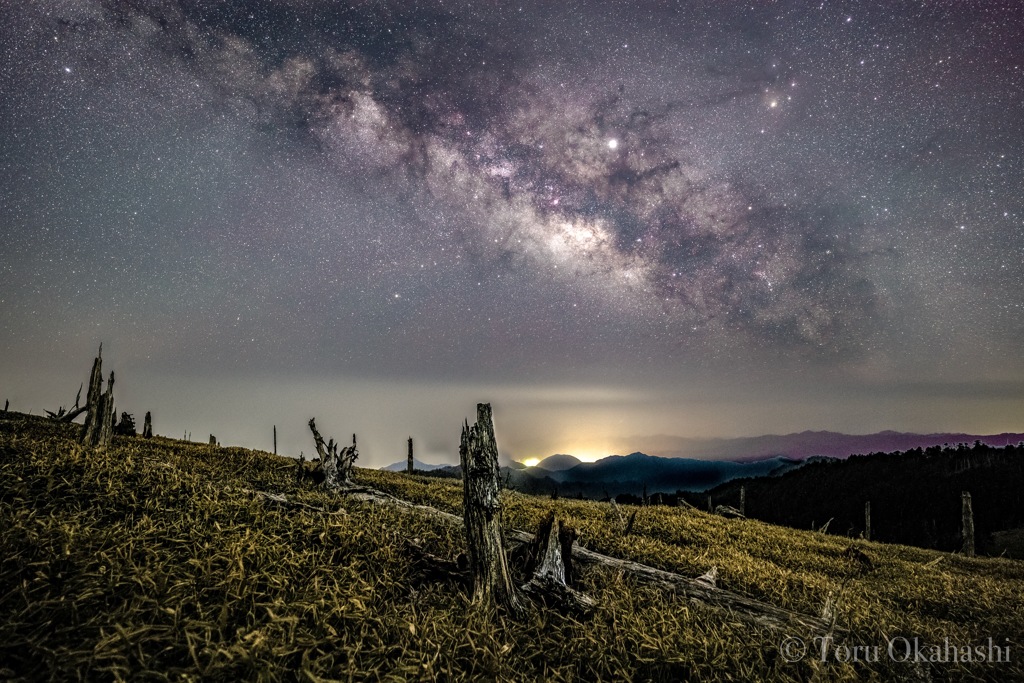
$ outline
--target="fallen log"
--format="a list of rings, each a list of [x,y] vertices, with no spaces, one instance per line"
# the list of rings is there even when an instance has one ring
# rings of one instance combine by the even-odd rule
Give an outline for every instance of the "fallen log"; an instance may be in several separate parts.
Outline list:
[[[403,545],[405,553],[410,556],[413,573],[418,583],[432,582],[455,581],[468,590],[472,590],[473,584],[473,577],[469,569],[469,557],[465,554],[461,554],[454,560],[448,560],[427,551],[423,548],[419,539],[405,540]]]
[[[728,518],[739,519],[745,519],[745,515],[739,510],[731,506],[723,505],[717,505],[714,510],[714,514]]]
[[[574,545],[571,554],[574,561],[625,573],[638,581],[671,591],[697,605],[720,609],[735,617],[762,627],[787,632],[798,629],[811,633],[826,634],[833,625],[819,616],[806,614],[768,603],[722,588],[709,586],[705,578],[692,578],[632,561],[613,557]],[[428,506],[405,501],[390,494],[364,486],[336,489],[341,494],[363,502],[387,505],[440,518],[454,524],[463,525],[463,517]],[[513,528],[505,533],[507,539],[527,544],[534,543],[535,535]],[[837,628],[832,631],[833,640],[837,640],[845,631]]]
[[[74,405],[71,409],[66,409],[61,405],[56,412],[47,410],[45,411],[50,419],[60,422],[69,423],[86,411],[87,408],[80,406],[80,398],[83,385],[79,388]],[[5,404],[5,413],[6,409],[7,404]]]

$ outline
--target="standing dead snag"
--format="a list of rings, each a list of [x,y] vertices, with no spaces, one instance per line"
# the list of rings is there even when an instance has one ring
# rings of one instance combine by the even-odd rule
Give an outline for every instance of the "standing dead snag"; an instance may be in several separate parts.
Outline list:
[[[145,415],[143,431],[143,438],[152,438],[153,434],[152,427],[152,421],[151,414],[148,410]]]
[[[499,495],[499,480],[498,453],[494,433],[490,404],[477,404],[477,418],[474,425],[464,424],[461,437],[460,456],[464,493],[463,515],[467,536],[469,563],[473,578],[473,604],[498,604],[513,613],[522,613],[523,607],[511,578],[502,533],[502,513]]]
[[[965,491],[962,494],[962,530],[963,542],[962,551],[967,557],[975,557],[975,533],[971,494]]]
[[[324,476],[324,484],[329,488],[335,489],[349,486],[351,482],[350,476],[353,465],[358,456],[356,445],[356,435],[353,433],[352,445],[341,449],[339,453],[337,444],[332,437],[327,444],[318,431],[315,424],[315,418],[311,418],[308,424],[313,433],[316,449],[320,459],[320,468]]]
[[[408,439],[407,468],[407,474],[414,474],[414,461],[413,440],[411,436]]]
[[[102,448],[109,445],[112,437],[114,422],[114,406],[113,395],[114,375],[111,371],[106,391],[102,392],[102,344],[91,371],[90,384],[87,395],[86,414],[85,423],[81,441],[85,446]]]
[[[575,531],[561,524],[552,512],[541,524],[533,543],[530,561],[527,568],[527,574],[532,574],[531,579],[520,588],[524,593],[560,611],[586,615],[590,614],[596,606],[595,600],[570,587],[573,576],[572,567],[572,546],[575,540]]]

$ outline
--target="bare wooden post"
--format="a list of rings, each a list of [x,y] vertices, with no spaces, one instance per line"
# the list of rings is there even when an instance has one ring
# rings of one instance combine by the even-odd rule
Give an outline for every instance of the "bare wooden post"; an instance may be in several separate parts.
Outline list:
[[[152,422],[151,413],[147,411],[144,418],[143,437],[146,438],[152,438],[153,434],[152,429]]]
[[[746,493],[745,486],[741,486],[740,493],[740,505],[739,510],[741,515],[745,516],[746,512],[745,504],[746,502]]]
[[[866,500],[865,505],[865,540],[871,541],[871,502]]]
[[[273,451],[276,456],[277,454],[277,436],[276,425],[274,425],[273,430]]]
[[[414,457],[413,440],[411,436],[408,439],[407,466],[407,474],[414,474]]]
[[[464,493],[463,515],[467,536],[468,554],[473,580],[472,602],[476,604],[501,606],[513,613],[521,613],[523,607],[510,575],[502,532],[503,517],[499,496],[499,482],[498,451],[495,438],[490,404],[477,404],[477,420],[471,427],[467,420],[462,429],[460,455]]]
[[[971,494],[965,491],[962,494],[962,517],[963,553],[969,557],[975,557],[975,536],[974,523]]]

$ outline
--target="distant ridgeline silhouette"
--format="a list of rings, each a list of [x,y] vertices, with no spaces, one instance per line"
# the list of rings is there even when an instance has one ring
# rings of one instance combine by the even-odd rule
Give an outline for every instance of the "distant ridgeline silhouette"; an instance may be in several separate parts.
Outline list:
[[[871,540],[953,551],[961,549],[961,492],[969,491],[973,499],[976,541],[979,554],[993,551],[992,533],[1024,527],[1024,444],[993,447],[976,440],[974,445],[937,446],[900,452],[852,456],[844,460],[816,460],[780,476],[732,480],[709,491],[714,504],[738,505],[741,485],[746,487],[746,516],[795,528],[819,527],[831,518],[829,533],[858,536],[865,530],[864,502],[871,502]],[[697,507],[707,507],[707,494],[684,494]]]

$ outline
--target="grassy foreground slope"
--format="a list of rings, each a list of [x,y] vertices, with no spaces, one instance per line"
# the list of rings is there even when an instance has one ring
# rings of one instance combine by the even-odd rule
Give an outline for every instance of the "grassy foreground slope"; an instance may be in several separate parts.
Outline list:
[[[350,500],[295,483],[294,461],[263,452],[196,445],[167,439],[118,438],[103,454],[85,451],[74,442],[78,428],[8,413],[0,421],[0,680],[268,680],[899,680],[928,674],[935,680],[1024,681],[1024,563],[997,559],[972,559],[907,547],[860,543],[874,569],[858,570],[844,556],[847,540],[748,521],[727,520],[689,509],[640,508],[633,534],[623,537],[618,516],[606,503],[541,499],[506,492],[506,521],[530,531],[552,507],[578,528],[583,546],[695,577],[718,565],[721,586],[796,610],[818,613],[830,591],[838,597],[839,625],[851,631],[843,643],[876,649],[878,662],[852,662],[849,651],[821,652],[810,633],[783,634],[750,626],[737,618],[598,568],[585,568],[580,587],[601,603],[595,617],[584,623],[538,608],[519,621],[474,610],[456,583],[421,583],[401,547],[413,536],[438,555],[453,557],[464,549],[462,529],[438,518]],[[915,666],[888,658],[887,645],[895,637],[901,659],[904,639],[927,644],[986,645],[989,639],[1010,651],[1010,663],[940,662]],[[461,496],[460,483],[359,469],[359,480],[411,500],[457,513]],[[253,490],[281,492],[325,511],[275,507],[252,495]],[[787,662],[779,646],[786,634],[801,638],[810,648],[801,661]]]

